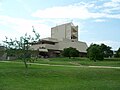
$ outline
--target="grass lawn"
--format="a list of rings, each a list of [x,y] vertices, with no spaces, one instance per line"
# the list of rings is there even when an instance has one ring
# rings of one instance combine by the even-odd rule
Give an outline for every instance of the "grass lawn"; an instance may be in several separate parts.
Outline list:
[[[37,59],[39,60],[34,62],[44,64],[60,65],[77,65],[77,66],[81,65],[88,66],[109,66],[120,67],[120,59],[106,59],[102,61],[98,61],[96,62],[92,61],[87,58],[73,58],[75,59],[71,58],[73,59],[65,58],[49,58],[45,59]]]
[[[0,62],[0,90],[119,90],[120,88],[120,69],[112,69],[94,68],[70,67],[65,67],[41,66],[33,65],[29,66],[28,70],[25,69],[23,64],[10,63],[6,63]]]

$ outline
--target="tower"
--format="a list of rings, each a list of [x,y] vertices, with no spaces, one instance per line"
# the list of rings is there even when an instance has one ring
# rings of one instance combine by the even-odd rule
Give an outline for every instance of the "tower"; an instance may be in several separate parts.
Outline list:
[[[62,41],[64,39],[68,39],[74,41],[78,41],[78,26],[74,26],[73,23],[67,23],[65,24],[59,25],[51,28],[51,37],[54,38],[59,39],[57,40]]]

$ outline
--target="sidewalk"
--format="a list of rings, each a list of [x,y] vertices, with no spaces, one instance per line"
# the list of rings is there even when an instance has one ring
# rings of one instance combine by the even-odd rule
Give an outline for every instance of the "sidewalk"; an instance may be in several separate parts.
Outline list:
[[[28,64],[35,65],[48,66],[54,66],[67,67],[78,67],[91,68],[105,68],[116,69],[120,69],[120,67],[116,67],[108,66],[86,66],[82,65],[78,66],[68,65],[56,65],[46,64],[34,63],[26,63]],[[9,63],[22,63],[24,62],[20,62],[8,61],[0,61],[0,62]]]

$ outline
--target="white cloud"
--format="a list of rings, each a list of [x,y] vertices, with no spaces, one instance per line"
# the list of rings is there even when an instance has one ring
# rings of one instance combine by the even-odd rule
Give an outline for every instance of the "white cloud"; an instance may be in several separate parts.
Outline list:
[[[98,19],[94,20],[94,22],[105,22],[107,20],[101,19]]]
[[[120,19],[120,14],[115,14],[117,15],[108,15],[107,17],[109,18]]]
[[[2,7],[2,3],[0,1],[0,11],[3,11]]]
[[[117,2],[111,1],[113,2],[108,2],[104,3],[104,5],[102,6],[107,7],[116,7],[120,6],[120,4]]]
[[[114,2],[120,2],[120,0],[111,0]]]
[[[85,18],[89,18],[89,14],[88,10],[84,7],[73,6],[69,5],[71,6],[56,7],[47,8],[43,10],[38,10],[37,12],[33,13],[32,17],[33,16],[43,18],[78,18],[82,17],[84,19]]]
[[[2,39],[6,36],[13,38],[17,37],[17,38],[21,36],[24,36],[25,33],[27,33],[31,35],[33,34],[32,31],[32,26],[34,26],[37,33],[38,32],[40,34],[40,38],[42,38],[50,36],[50,26],[40,22],[39,20],[39,22],[35,20],[30,20],[19,18],[15,18],[7,16],[0,16],[0,25],[1,23],[0,32],[0,38],[2,38]],[[4,32],[2,28],[2,27],[6,27],[4,30]]]
[[[24,36],[25,33],[27,33],[31,35],[33,35],[32,30],[32,26],[34,26],[36,31],[40,34],[40,38],[44,38],[52,36],[51,35],[51,27],[55,26],[56,25],[62,24],[68,22],[73,21],[70,19],[50,19],[34,20],[29,20],[21,18],[15,18],[8,16],[2,16],[1,14],[0,18],[0,22],[1,26],[6,27],[5,29],[2,29],[2,27],[0,27],[0,38],[3,40],[5,40],[5,36],[9,37],[10,38],[14,38],[12,39],[17,38],[21,37],[19,36]],[[79,25],[79,31],[82,33],[84,33],[84,30],[82,30],[83,24],[79,22],[74,20],[74,22],[73,20],[74,25]],[[46,22],[48,23],[52,23],[53,26],[49,25],[50,24],[46,24]]]
[[[69,18],[74,19],[72,18],[83,19],[98,18],[118,18],[119,20],[120,15],[118,14],[110,14],[107,12],[111,12],[115,10],[118,10],[120,7],[118,7],[120,4],[117,2],[110,2],[104,3],[102,6],[98,7],[100,6],[95,5],[95,3],[84,3],[82,1],[81,3],[65,6],[60,6],[52,7],[44,9],[37,10],[37,11],[32,14],[33,17],[46,18],[55,18],[53,19],[62,18]],[[112,7],[112,11],[110,8],[110,10],[106,7]],[[96,8],[97,8],[99,7],[99,10],[96,10]],[[101,11],[103,12],[100,12],[100,8],[102,9]],[[92,11],[93,9],[94,11],[94,12]],[[117,15],[118,17],[115,16]]]
[[[71,6],[57,7],[47,8],[43,10],[39,10],[32,14],[32,16],[36,17],[45,18],[72,18],[87,19],[92,17],[96,17],[95,18],[100,16],[102,14],[96,13],[97,14],[91,13],[90,13],[86,7],[80,6],[73,6],[69,5]]]
[[[101,7],[103,10],[102,11],[106,13],[114,13],[119,12],[120,14],[120,0],[113,0],[108,2],[107,2],[102,5]]]
[[[4,30],[6,29],[0,29],[0,43],[4,43],[2,42],[6,40],[5,37],[6,36],[9,38],[15,39],[15,37],[19,36],[17,32],[13,31],[15,32],[9,31]]]

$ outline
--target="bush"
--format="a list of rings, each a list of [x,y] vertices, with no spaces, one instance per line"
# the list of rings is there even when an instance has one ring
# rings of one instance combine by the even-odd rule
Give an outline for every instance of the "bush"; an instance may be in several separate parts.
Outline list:
[[[70,57],[68,58],[74,57],[78,57],[79,56],[79,52],[80,51],[76,50],[76,48],[68,47],[70,48],[65,48],[63,51],[62,55],[65,57]]]
[[[104,59],[102,50],[101,49],[99,45],[95,44],[91,45],[87,50],[87,54],[90,59],[91,60],[95,60],[93,61],[99,60],[103,60]]]

